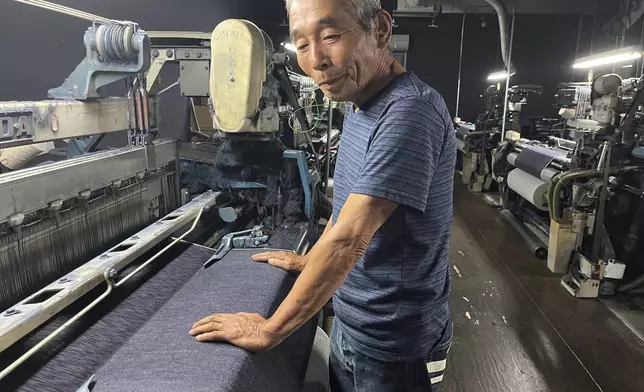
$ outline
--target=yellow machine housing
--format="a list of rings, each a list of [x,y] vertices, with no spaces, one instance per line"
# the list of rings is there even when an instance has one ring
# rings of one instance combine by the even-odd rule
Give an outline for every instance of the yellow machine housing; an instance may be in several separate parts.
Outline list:
[[[245,20],[230,19],[222,22],[213,31],[211,40],[210,95],[212,99],[215,127],[226,133],[259,132],[273,132],[279,130],[279,114],[276,107],[267,107],[260,110],[260,102],[263,86],[267,78],[267,68],[272,59],[272,43],[266,34],[254,24]]]

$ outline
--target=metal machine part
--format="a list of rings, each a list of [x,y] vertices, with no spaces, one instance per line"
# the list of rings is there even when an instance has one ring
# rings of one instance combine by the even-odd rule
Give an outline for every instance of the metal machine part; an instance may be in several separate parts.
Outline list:
[[[235,133],[240,132],[270,132],[279,130],[279,115],[275,106],[260,107],[260,100],[263,94],[263,85],[267,80],[267,69],[272,59],[272,43],[266,34],[251,22],[242,20],[228,20],[219,24],[213,32],[211,42],[210,92],[213,102],[216,123],[219,129],[225,132]]]
[[[49,90],[49,97],[59,99],[74,99],[85,100],[89,98],[101,98],[98,89],[124,78],[146,72],[150,65],[150,40],[146,34],[136,23],[114,21],[106,23],[96,23],[86,30],[84,38],[86,57],[76,68],[63,84],[59,87]]]
[[[251,229],[228,234],[223,237],[219,246],[211,258],[202,267],[207,268],[215,262],[220,260],[234,248],[258,248],[267,242],[270,237],[264,233],[264,228],[261,226],[256,226]]]
[[[125,131],[133,128],[134,124],[127,114],[129,109],[130,101],[126,98],[108,98],[87,102],[82,102],[74,100],[62,100],[19,102],[0,102],[0,149],[5,148],[43,142]],[[156,119],[152,119],[152,124],[156,124]]]
[[[149,172],[145,157],[145,147],[131,147],[122,149],[97,153],[91,155],[15,172],[0,175],[0,223],[5,222],[11,217],[21,214],[28,214],[47,207],[51,203],[55,201],[63,201],[77,197],[84,192],[90,192],[110,185],[116,181],[123,181],[133,177],[144,176]],[[157,168],[176,162],[177,152],[176,143],[171,141],[158,141],[153,146],[156,157]]]
[[[112,21],[107,23],[101,23],[97,22],[86,31],[84,38],[86,57],[60,87],[49,90],[49,96],[56,99],[81,100],[101,97],[97,89],[130,76],[147,72],[151,62],[150,43],[146,33],[136,23],[130,22]]]
[[[539,259],[545,259],[547,256],[547,249],[545,245],[532,233],[523,225],[517,220],[513,213],[506,209],[501,211],[502,217],[512,226],[526,243],[529,247],[530,251]]]

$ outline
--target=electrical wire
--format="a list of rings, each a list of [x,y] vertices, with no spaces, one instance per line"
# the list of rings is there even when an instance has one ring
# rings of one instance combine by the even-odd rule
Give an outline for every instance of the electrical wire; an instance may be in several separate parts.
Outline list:
[[[96,15],[75,9],[70,7],[64,6],[44,0],[14,0],[14,1],[25,4],[45,9],[70,16],[77,18],[82,19],[93,22],[101,22],[106,23],[111,21],[111,19],[106,18]]]
[[[307,134],[315,130],[320,122],[319,116],[317,117],[315,123],[312,127],[307,130],[295,130],[294,125],[293,119],[297,112],[301,110],[311,109],[318,107],[326,107],[326,105],[315,103],[317,104],[305,106],[293,111],[289,118],[288,122],[290,129],[294,131],[294,133],[299,134]]]

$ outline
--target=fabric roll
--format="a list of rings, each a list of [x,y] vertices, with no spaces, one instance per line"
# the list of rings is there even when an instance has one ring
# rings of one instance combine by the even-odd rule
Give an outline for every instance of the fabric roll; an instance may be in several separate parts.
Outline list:
[[[560,150],[537,146],[528,146],[530,145],[524,147],[518,156],[515,161],[515,166],[520,169],[536,178],[540,178],[541,172],[557,157],[566,157],[567,152]]]
[[[514,169],[509,175],[507,181],[509,188],[520,195],[523,198],[528,201],[540,210],[545,211],[548,209],[547,200],[546,196],[548,191],[549,183],[544,182],[539,178],[533,176],[519,169]]]
[[[239,312],[258,313],[266,317],[272,314],[293,285],[296,277],[265,263],[254,262],[249,258],[259,250],[235,249],[209,268],[201,270],[176,293],[110,360],[96,375],[97,382],[93,392],[116,392],[120,391],[137,392],[162,391],[166,392],[269,391],[282,392],[301,391],[316,329],[314,319],[302,327],[276,348],[260,354],[252,354],[242,349],[226,343],[200,343],[188,333],[193,323],[213,313],[235,313]]]

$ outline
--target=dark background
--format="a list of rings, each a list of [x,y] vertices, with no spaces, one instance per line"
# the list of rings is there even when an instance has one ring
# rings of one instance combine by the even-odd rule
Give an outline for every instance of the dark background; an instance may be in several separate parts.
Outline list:
[[[0,58],[0,100],[45,100],[47,89],[60,85],[84,56],[83,35],[89,22],[7,0],[2,0],[0,6],[0,39],[2,43]],[[529,114],[552,116],[557,114],[551,106],[558,82],[583,79],[584,74],[573,75],[571,65],[577,51],[580,56],[589,54],[591,39],[594,31],[593,52],[614,49],[615,43],[604,36],[601,26],[618,11],[618,0],[600,0],[594,30],[593,24],[594,16],[517,14],[513,54],[513,62],[518,71],[511,84],[529,83],[545,85],[545,95],[528,106]],[[224,18],[243,18],[253,21],[270,34],[276,45],[287,37],[286,16],[282,0],[109,0],[58,0],[58,3],[109,18],[137,21],[145,30],[176,30],[211,31]],[[431,19],[396,18],[394,33],[412,35],[407,67],[444,96],[451,112],[455,114],[462,14],[442,14],[435,20],[437,27],[429,27]],[[480,95],[488,84],[485,79],[488,73],[502,66],[497,18],[494,14],[468,14],[466,19],[460,117],[472,121],[483,105]],[[175,136],[186,122],[186,104],[176,89],[164,95],[162,132],[167,136]],[[161,85],[167,85],[176,80],[179,71],[170,66],[161,74]],[[626,45],[640,43],[641,22],[628,32]],[[393,9],[393,0],[382,1],[385,8]],[[582,33],[577,46],[580,18],[583,19]]]

